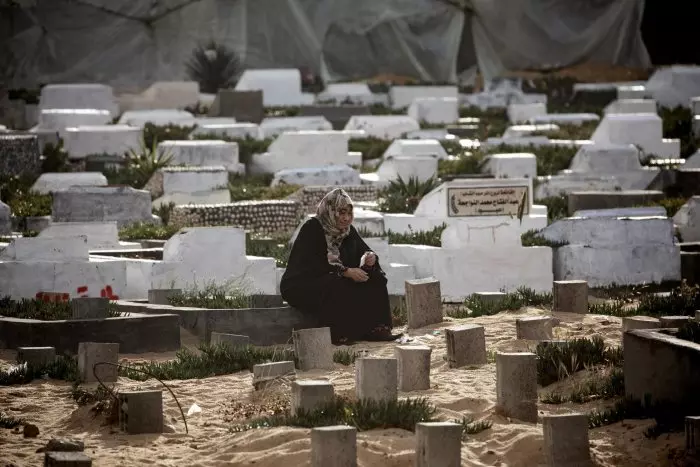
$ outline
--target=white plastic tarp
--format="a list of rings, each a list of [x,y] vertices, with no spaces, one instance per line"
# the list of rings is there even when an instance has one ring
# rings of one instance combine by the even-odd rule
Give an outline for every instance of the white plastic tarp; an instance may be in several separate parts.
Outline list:
[[[140,91],[156,80],[187,80],[184,65],[197,45],[213,39],[238,51],[247,68],[308,67],[327,81],[362,79],[381,74],[411,76],[424,81],[443,82],[456,80],[457,56],[465,34],[472,34],[479,67],[488,80],[507,70],[550,65],[569,65],[589,60],[631,66],[646,66],[650,63],[639,33],[644,0],[593,0],[581,3],[564,0],[473,0],[474,15],[466,15],[446,0],[36,0],[35,6],[12,9],[12,18],[0,18],[0,53],[10,51],[17,60],[9,81],[12,87],[30,87],[40,83],[96,81],[114,86],[119,91]]]

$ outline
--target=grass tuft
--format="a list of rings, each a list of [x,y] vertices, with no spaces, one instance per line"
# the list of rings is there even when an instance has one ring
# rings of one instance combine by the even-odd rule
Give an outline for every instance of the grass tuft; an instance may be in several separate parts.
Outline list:
[[[239,432],[255,429],[282,426],[290,426],[308,428],[336,425],[347,425],[355,427],[360,431],[375,429],[398,428],[414,432],[416,423],[432,421],[436,410],[425,398],[391,401],[381,401],[367,400],[351,401],[337,396],[333,401],[313,411],[299,410],[295,415],[287,411],[281,414],[256,419],[245,425],[236,425],[230,429],[234,432]]]
[[[24,384],[30,383],[34,380],[44,378],[69,381],[77,381],[79,377],[78,371],[77,360],[71,357],[65,356],[57,356],[53,362],[43,365],[38,366],[26,364],[21,364],[9,370],[0,372],[0,386],[4,386]]]
[[[484,299],[480,296],[473,294],[466,299],[464,303],[465,309],[461,307],[457,310],[451,311],[451,316],[455,318],[463,318],[493,315],[503,311],[516,310],[526,306],[541,307],[550,307],[553,299],[550,292],[540,293],[536,292],[532,289],[524,287],[520,287],[515,292],[507,293],[502,298],[495,300]]]
[[[464,417],[460,420],[455,420],[454,422],[462,425],[463,438],[467,435],[474,435],[484,431],[492,427],[492,422],[488,420],[482,420],[476,421],[471,417]]]
[[[247,370],[251,372],[254,365],[263,363],[281,361],[294,361],[294,354],[292,350],[274,347],[267,348],[250,346],[233,347],[224,345],[211,346],[207,345],[200,345],[198,353],[186,348],[177,351],[175,360],[161,362],[135,363],[119,369],[119,374],[132,380],[145,381],[151,377],[138,371],[132,371],[131,368],[143,370],[162,380],[176,380],[197,379],[239,372]]]
[[[588,367],[605,364],[616,366],[621,366],[622,360],[622,351],[618,348],[607,348],[601,336],[595,336],[591,339],[581,338],[563,342],[559,344],[545,343],[539,343],[536,348],[537,362],[537,379],[539,385],[546,386],[563,379],[576,372]]]

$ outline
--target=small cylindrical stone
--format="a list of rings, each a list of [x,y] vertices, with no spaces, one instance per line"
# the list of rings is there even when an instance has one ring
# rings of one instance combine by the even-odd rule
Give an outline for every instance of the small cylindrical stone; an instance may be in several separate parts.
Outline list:
[[[570,313],[583,314],[588,313],[588,285],[587,281],[581,280],[569,280],[565,281],[553,281],[553,311]]]
[[[416,467],[432,467],[436,466],[445,467],[460,467],[461,463],[461,453],[462,427],[460,424],[448,422],[423,422],[416,424],[415,436],[416,438],[416,459],[415,463]]]
[[[148,304],[167,305],[171,304],[168,299],[183,292],[181,289],[148,289]]]
[[[450,328],[445,331],[447,350],[447,357],[449,368],[457,368],[469,365],[481,365],[487,363],[487,357],[484,326],[479,325],[468,324]]]
[[[211,332],[210,343],[212,346],[219,345],[225,345],[233,347],[244,347],[250,345],[250,341],[249,336],[232,334],[225,333]]]
[[[545,456],[548,466],[587,467],[592,466],[590,455],[588,425],[588,414],[573,413],[569,414],[547,415],[542,417]]]
[[[663,316],[659,318],[659,326],[662,328],[677,328],[691,321],[692,318],[689,316]]]
[[[334,368],[333,357],[333,347],[331,339],[331,332],[329,327],[324,327],[320,328],[314,328],[297,330],[292,332],[294,345],[295,353],[299,363],[299,368],[303,371],[315,369],[323,369],[328,370]]]
[[[42,366],[51,363],[55,360],[56,354],[55,347],[50,347],[21,347],[17,348],[17,361],[21,363],[26,363],[33,366]]]
[[[426,390],[430,389],[430,368],[432,348],[422,345],[400,345],[395,348],[395,354],[398,364],[398,378],[399,390],[406,392],[413,391]]]
[[[356,428],[348,426],[329,426],[311,429],[311,447],[312,467],[357,467],[357,461]]]
[[[301,380],[292,383],[292,387],[291,410],[292,414],[296,414],[299,409],[306,411],[312,411],[333,401],[334,395],[334,387],[328,380]]]
[[[79,297],[71,300],[72,318],[75,319],[104,319],[108,317],[109,298],[100,297]]]
[[[83,452],[79,452],[75,451],[71,452],[51,451],[45,453],[44,462],[44,467],[92,467],[92,459]]]
[[[660,321],[659,319],[647,316],[634,316],[630,317],[624,317],[622,320],[622,326],[623,332],[634,330],[647,329],[655,329],[660,327]]]
[[[393,358],[358,358],[355,363],[355,379],[356,397],[359,399],[368,399],[389,401],[397,399],[398,393],[398,366],[397,359]]]
[[[528,352],[521,353],[496,353],[497,387],[497,409],[506,416],[526,422],[537,423],[537,371],[536,354]]]
[[[552,321],[551,317],[543,316],[533,316],[531,317],[525,317],[516,319],[516,338],[526,340],[552,340]]]

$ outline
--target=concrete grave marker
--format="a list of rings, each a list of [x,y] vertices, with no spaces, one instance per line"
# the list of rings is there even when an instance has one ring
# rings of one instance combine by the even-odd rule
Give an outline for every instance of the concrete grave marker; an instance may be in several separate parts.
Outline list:
[[[60,222],[117,221],[119,227],[138,222],[155,222],[158,218],[151,213],[151,196],[148,191],[135,189],[127,186],[108,186],[106,187],[73,187],[53,193],[52,220]]]
[[[546,415],[542,418],[544,441],[544,448],[547,465],[554,466],[586,467],[591,465],[588,429],[588,414],[573,413],[569,414]]]
[[[430,347],[422,345],[400,345],[395,348],[395,354],[398,364],[398,373],[399,389],[404,392],[427,390],[430,389],[430,363],[432,350]]]
[[[121,429],[130,434],[158,433],[162,433],[164,424],[163,410],[162,391],[158,390],[152,391],[119,391],[119,424]]]
[[[562,312],[582,314],[588,313],[588,282],[581,280],[571,280],[567,281],[553,281],[553,311],[558,312]]]
[[[118,370],[117,366],[119,354],[119,343],[80,342],[78,350],[78,368],[81,381],[89,383],[100,381],[104,382],[116,382],[118,377]],[[108,363],[99,365],[94,368],[94,364],[103,362]]]
[[[326,380],[300,380],[292,382],[291,413],[295,415],[300,410],[307,412],[311,412],[332,402],[334,397],[334,389],[332,384]]]
[[[340,425],[315,428],[311,429],[311,467],[357,467],[357,448],[356,437],[357,429],[350,426]]]
[[[530,316],[528,317],[516,318],[516,339],[533,340],[547,340],[552,339],[552,318],[547,316]]]
[[[264,97],[262,91],[239,91],[228,89],[220,89],[208,113],[209,117],[233,117],[239,122],[246,122],[259,124],[264,117],[264,110],[263,103]]]
[[[462,427],[459,423],[446,422],[421,422],[416,424],[416,454],[415,467],[432,467],[436,466],[445,467],[461,467],[461,461]]]
[[[481,365],[487,363],[487,358],[484,327],[480,325],[467,324],[460,326],[446,329],[445,332],[447,351],[447,359],[449,368],[458,368],[471,365]]]
[[[398,388],[398,367],[396,358],[358,358],[355,363],[355,383],[356,395],[358,399],[368,399],[390,401],[397,399]]]
[[[47,347],[17,347],[17,361],[21,363],[26,363],[33,366],[42,366],[54,362],[56,355],[55,347],[45,346]]]
[[[326,327],[320,328],[302,329],[293,331],[292,335],[294,344],[295,354],[299,362],[299,368],[304,371],[314,369],[334,369],[333,354],[333,349],[330,328]]]
[[[422,327],[432,324],[441,323],[443,319],[442,304],[440,289],[440,282],[432,277],[425,279],[421,279],[409,280],[405,282],[405,290],[406,304],[408,316],[408,325],[409,329],[413,329]]]
[[[101,172],[78,172],[56,173],[45,172],[41,174],[30,190],[42,194],[47,194],[59,190],[69,188],[73,186],[107,186],[107,179]]]
[[[500,353],[496,353],[497,380],[497,402],[496,409],[506,416],[529,423],[537,423],[537,409],[537,371],[536,354],[527,352],[519,353]]]
[[[313,96],[306,96],[302,93],[301,82],[301,75],[298,69],[247,69],[241,75],[235,87],[235,91],[255,91],[259,90],[263,92],[263,103],[265,107],[284,106],[296,106],[313,103]]]

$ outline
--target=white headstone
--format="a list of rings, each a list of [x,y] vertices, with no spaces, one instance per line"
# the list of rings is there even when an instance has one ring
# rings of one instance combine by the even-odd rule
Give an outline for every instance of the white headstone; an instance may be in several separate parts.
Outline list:
[[[51,173],[47,172],[40,175],[30,190],[32,191],[44,194],[74,186],[107,186],[107,178],[100,172],[79,172]]]
[[[323,167],[311,168],[286,169],[276,172],[273,180],[270,186],[276,186],[282,184],[310,186],[330,186],[339,185],[344,186],[361,184],[360,175],[358,171],[346,165],[331,165]]]
[[[124,112],[121,116],[118,123],[139,127],[143,127],[147,123],[151,123],[155,125],[165,125],[192,126],[196,124],[196,119],[191,113],[183,110],[165,109],[155,109],[153,110],[137,110]]]
[[[91,109],[108,110],[112,116],[116,116],[119,110],[111,87],[103,84],[94,84],[83,83],[79,84],[50,84],[43,87],[41,91],[39,109]]]
[[[459,99],[456,97],[450,97],[438,98],[433,97],[429,98],[415,98],[408,109],[408,115],[419,122],[424,122],[428,124],[448,124],[457,122],[459,118]]]
[[[301,75],[298,69],[248,69],[243,72],[238,81],[235,88],[236,91],[246,91],[263,90],[263,103],[265,107],[284,106],[298,106],[306,103],[313,103],[313,99],[309,102],[302,93],[301,86]]]
[[[414,119],[408,116],[400,115],[378,115],[376,116],[352,116],[346,125],[344,130],[364,130],[367,134],[367,136],[371,136],[382,139],[394,139],[402,137],[402,134],[421,129],[419,123]]]
[[[389,146],[383,154],[383,158],[385,159],[391,156],[411,157],[416,156],[437,156],[438,160],[446,159],[448,155],[444,148],[437,139],[395,139]]]
[[[71,159],[82,159],[89,155],[103,154],[118,155],[123,155],[131,150],[139,150],[144,132],[141,128],[127,125],[98,125],[96,126],[82,126],[67,128],[63,131],[64,148]]]

